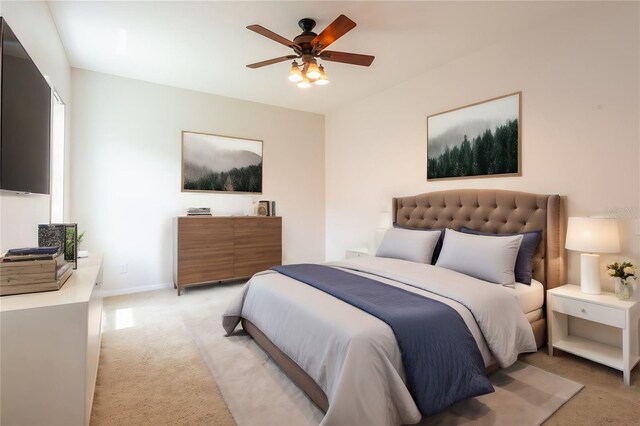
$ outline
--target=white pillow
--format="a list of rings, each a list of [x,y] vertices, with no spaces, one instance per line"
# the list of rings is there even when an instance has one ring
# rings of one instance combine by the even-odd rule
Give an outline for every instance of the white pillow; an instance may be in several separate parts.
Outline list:
[[[442,248],[436,266],[449,269],[484,280],[503,285],[514,284],[515,280],[514,269],[516,260],[523,236],[519,235],[509,236],[489,236],[466,234],[450,229],[446,229]]]
[[[410,230],[394,228],[390,228],[386,233],[377,251],[376,256],[379,257],[393,258],[422,263],[430,264],[435,247],[441,234],[441,230],[435,231]]]

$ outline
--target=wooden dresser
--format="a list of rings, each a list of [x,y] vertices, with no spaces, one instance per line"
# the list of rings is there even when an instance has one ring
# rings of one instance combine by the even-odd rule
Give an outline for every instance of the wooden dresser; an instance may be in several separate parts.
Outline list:
[[[215,283],[222,281],[249,277],[256,273],[280,264],[282,260],[282,217],[239,216],[235,217],[206,216],[204,217],[176,217],[174,225],[174,285],[180,296],[182,287]]]

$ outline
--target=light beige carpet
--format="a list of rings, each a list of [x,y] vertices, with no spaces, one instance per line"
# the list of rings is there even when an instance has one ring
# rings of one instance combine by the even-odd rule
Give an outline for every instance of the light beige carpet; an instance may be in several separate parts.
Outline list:
[[[203,294],[198,298],[184,299],[167,290],[105,299],[102,344],[91,418],[91,426],[166,425],[210,425],[231,426],[235,423],[194,341],[185,330],[181,316],[184,310],[196,310],[209,311],[211,306],[216,306],[215,301],[208,298]]]
[[[232,425],[235,421],[241,425],[267,425],[318,424],[323,415],[280,371],[247,336],[224,337],[219,317],[231,295],[241,288],[237,285],[188,289],[179,299],[170,289],[105,299],[105,324],[99,374],[91,421],[93,425],[199,424]],[[555,374],[588,385],[560,409],[544,424],[561,425],[637,424],[640,414],[640,368],[633,370],[631,387],[622,386],[621,372],[566,354],[550,358],[543,351],[523,357],[523,361]],[[528,402],[553,401],[548,389],[538,392],[536,383],[529,383],[528,369],[519,364],[516,371],[509,373],[509,379],[499,379],[497,396],[503,387],[507,393],[514,388],[529,388],[520,398]],[[465,409],[470,420],[489,409],[476,405]],[[514,425],[524,424],[521,417],[515,417]],[[501,396],[497,400],[498,405],[507,401]],[[460,424],[441,420],[441,424]]]

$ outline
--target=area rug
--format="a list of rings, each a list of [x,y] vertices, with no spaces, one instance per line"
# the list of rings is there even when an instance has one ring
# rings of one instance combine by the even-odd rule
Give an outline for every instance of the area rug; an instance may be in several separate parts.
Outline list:
[[[191,311],[184,314],[184,324],[199,348],[238,426],[273,425],[318,425],[324,414],[291,382],[259,347],[242,331],[231,337],[225,337],[221,325],[220,312],[208,312]],[[509,368],[495,372],[490,378],[497,392],[459,403],[442,413],[422,420],[421,424],[438,425],[540,425],[581,389],[582,385],[521,362],[517,362]]]
[[[496,371],[489,377],[495,389],[494,393],[467,400],[454,405],[444,412],[423,420],[420,424],[441,425],[540,425],[564,404],[583,388],[581,384],[568,380],[530,365],[518,361],[513,365],[506,369]]]

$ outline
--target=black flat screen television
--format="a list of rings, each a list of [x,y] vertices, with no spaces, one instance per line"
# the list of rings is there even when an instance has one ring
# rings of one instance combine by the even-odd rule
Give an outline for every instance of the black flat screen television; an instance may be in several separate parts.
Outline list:
[[[0,139],[0,189],[21,192],[50,194],[50,144],[51,122],[51,88],[4,19],[0,17],[1,54]]]

